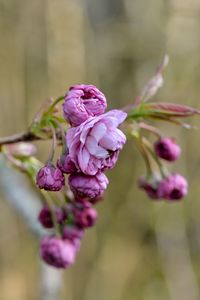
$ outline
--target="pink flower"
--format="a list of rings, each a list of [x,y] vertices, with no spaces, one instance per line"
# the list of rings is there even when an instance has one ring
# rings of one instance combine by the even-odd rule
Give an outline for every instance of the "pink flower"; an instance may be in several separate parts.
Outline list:
[[[108,180],[106,176],[102,173],[99,173],[94,176],[91,176],[80,173],[76,174],[71,174],[69,177],[69,185],[77,200],[82,199],[88,200],[92,200],[96,198],[100,198],[103,194],[108,184]]]
[[[180,154],[181,154],[181,150],[180,146],[176,144],[175,140],[171,138],[164,138],[164,137],[160,139],[154,144],[156,154],[161,158],[166,160],[169,161],[174,161],[179,158]]]
[[[40,252],[41,256],[46,263],[57,268],[66,268],[74,263],[75,259],[76,252],[76,248],[70,241],[61,239],[56,237],[52,237],[46,236],[41,240],[40,248]]]
[[[65,119],[70,122],[71,126],[78,126],[92,116],[92,117],[100,115],[104,113],[107,106],[106,99],[103,93],[96,88],[95,86],[91,85],[86,85],[80,84],[82,85],[77,85],[70,87],[69,91],[66,95],[64,104],[63,105],[63,110]]]
[[[173,174],[169,176],[161,181],[158,185],[158,194],[159,198],[164,198],[170,200],[178,200],[186,196],[188,189],[188,184],[185,178],[179,174]]]
[[[47,165],[43,167],[39,170],[39,171],[36,178],[36,182],[39,188],[51,191],[58,191],[64,186],[65,180],[63,173],[57,168],[52,165]]]
[[[68,129],[67,134],[67,142],[69,150],[69,156],[71,160],[79,171],[87,175],[94,175],[101,171],[112,168],[115,164],[117,160],[119,153],[126,141],[126,138],[122,131],[117,128],[125,119],[127,115],[125,112],[118,110],[112,110],[104,114],[96,117],[91,117],[86,121],[80,125],[80,126]]]

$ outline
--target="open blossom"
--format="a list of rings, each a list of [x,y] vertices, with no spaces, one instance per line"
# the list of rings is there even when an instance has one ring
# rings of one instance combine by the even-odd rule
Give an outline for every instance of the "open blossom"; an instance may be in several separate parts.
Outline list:
[[[39,171],[36,178],[36,182],[38,186],[40,189],[44,189],[50,191],[58,191],[64,186],[65,180],[63,173],[60,170],[60,169],[52,165],[47,165],[43,167],[39,170]]]
[[[60,238],[56,237],[45,236],[41,241],[40,248],[40,252],[41,256],[46,263],[57,268],[66,268],[74,263],[75,259],[76,252],[76,248],[71,241],[67,240],[64,240]]]
[[[66,95],[63,107],[64,116],[67,121],[69,121],[72,126],[77,126],[84,122],[90,117],[96,116],[100,115],[104,113],[107,106],[106,99],[103,93],[97,89],[94,85],[87,85],[81,84],[70,87],[69,91]]]
[[[77,200],[79,199],[92,200],[96,198],[100,198],[103,194],[108,184],[108,180],[104,173],[99,173],[94,176],[91,176],[80,173],[76,174],[71,174],[69,177],[69,185]]]
[[[170,200],[178,200],[186,196],[188,189],[188,184],[185,178],[179,174],[171,174],[166,178],[161,181],[158,186],[158,195],[160,198],[164,198]]]
[[[122,131],[117,128],[125,119],[127,115],[125,112],[118,110],[113,110],[96,117],[91,117],[86,121],[77,127],[71,128],[67,132],[67,143],[69,151],[69,156],[71,160],[79,171],[87,175],[94,175],[101,171],[112,168],[115,164],[117,160],[119,153],[126,141],[126,138]]]
[[[180,154],[181,154],[181,150],[180,146],[176,143],[174,139],[170,138],[167,138],[163,137],[156,142],[154,146],[155,146],[155,151],[156,153],[159,157],[168,161],[174,161],[179,158]]]

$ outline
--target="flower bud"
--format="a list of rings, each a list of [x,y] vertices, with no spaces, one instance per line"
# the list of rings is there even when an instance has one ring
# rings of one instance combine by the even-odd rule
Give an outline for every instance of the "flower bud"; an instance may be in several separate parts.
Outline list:
[[[52,165],[47,165],[43,167],[39,170],[39,171],[36,178],[36,182],[39,188],[42,189],[50,191],[58,191],[64,186],[65,180],[63,173],[59,169]]]
[[[45,206],[41,209],[41,210],[39,214],[38,219],[41,224],[45,228],[53,228],[53,226],[54,226],[52,213],[49,207]],[[56,219],[56,221],[59,223],[57,224],[62,224],[66,218],[67,217],[65,211],[61,209],[56,207],[55,209],[54,207],[54,211]]]
[[[75,208],[74,212],[75,222],[77,225],[78,226],[83,229],[86,228],[91,227],[96,223],[97,215],[97,211],[93,208],[89,206],[90,207],[85,207],[81,209]]]
[[[91,85],[86,85],[80,84],[82,85],[77,85],[70,87],[69,91],[65,97],[65,101],[63,105],[64,118],[73,126],[77,126],[84,122],[90,117],[96,116],[100,115],[104,113],[107,106],[106,99],[103,93],[96,88],[95,86]]]
[[[92,201],[97,198],[97,199],[101,197],[106,189],[108,184],[108,180],[104,173],[98,173],[97,175],[93,176],[86,175],[81,173],[79,174],[80,173],[76,174],[71,174],[69,177],[69,185],[77,201],[83,199],[87,200],[91,200]]]
[[[138,184],[139,188],[143,189],[147,194],[149,198],[154,199],[159,199],[158,193],[157,182],[156,180],[152,181],[153,182],[145,180],[145,178],[143,177],[141,177],[138,182]]]
[[[66,239],[72,242],[76,248],[77,250],[78,251],[80,247],[81,241],[81,240],[83,237],[84,232],[83,229],[76,227],[77,226],[67,225],[69,226],[65,226],[63,230],[63,239]]]
[[[175,140],[171,138],[161,138],[156,142],[154,146],[155,146],[155,151],[158,156],[159,157],[168,161],[174,161],[179,158],[180,154],[181,154],[181,150],[180,146],[176,144]]]
[[[75,165],[68,154],[62,154],[59,158],[57,162],[57,166],[62,172],[67,174],[74,173],[78,170],[77,169]]]
[[[64,240],[60,238],[54,237],[45,236],[41,241],[40,246],[40,253],[43,260],[48,264],[57,268],[66,268],[73,264],[75,260],[76,250],[75,246],[69,241],[68,240]]]
[[[186,196],[188,191],[188,185],[187,181],[184,177],[179,174],[171,174],[171,175],[161,181],[160,182],[158,185],[158,195],[161,199],[162,198],[170,200],[179,200]]]

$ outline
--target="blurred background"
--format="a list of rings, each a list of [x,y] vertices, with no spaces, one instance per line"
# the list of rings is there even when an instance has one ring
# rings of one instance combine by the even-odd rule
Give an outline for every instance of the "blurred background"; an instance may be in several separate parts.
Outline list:
[[[70,85],[79,83],[94,84],[106,94],[110,108],[119,108],[131,102],[154,72],[166,52],[170,57],[170,63],[164,75],[166,83],[156,96],[155,100],[189,104],[199,108],[200,80],[200,2],[196,0],[58,0],[0,0],[0,137],[22,131],[27,128],[42,101],[48,98],[63,95]],[[0,190],[0,287],[2,300],[49,300],[53,299],[80,300],[200,300],[200,164],[200,131],[175,128],[167,124],[159,124],[165,135],[175,136],[182,147],[182,158],[170,169],[179,171],[188,178],[190,186],[189,194],[183,202],[171,204],[151,202],[137,187],[137,178],[145,172],[144,165],[132,142],[128,141],[121,155],[116,168],[108,173],[110,184],[103,203],[98,205],[99,217],[96,227],[87,231],[75,265],[64,272],[59,295],[52,299],[50,295],[42,296],[41,287],[41,268],[38,255],[38,240],[30,231],[21,215],[15,212],[5,188]],[[9,187],[16,194],[25,190],[28,204],[31,187],[25,177],[19,178],[16,172],[14,177],[5,177],[8,171],[2,162],[0,174],[0,186],[7,178]],[[47,156],[48,145],[44,143],[37,143],[39,151],[37,157],[44,161]],[[200,119],[191,120],[192,125],[200,128]]]

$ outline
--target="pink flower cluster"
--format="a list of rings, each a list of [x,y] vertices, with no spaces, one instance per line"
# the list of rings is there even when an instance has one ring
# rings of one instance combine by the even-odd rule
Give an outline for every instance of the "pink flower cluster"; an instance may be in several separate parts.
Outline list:
[[[49,229],[53,229],[55,225],[54,222],[56,222],[59,228],[61,236],[44,236],[42,240],[41,239],[40,250],[41,256],[46,263],[55,267],[60,268],[66,268],[74,263],[77,253],[80,247],[82,237],[84,233],[84,229],[92,226],[96,223],[97,215],[96,210],[92,208],[91,204],[87,203],[77,203],[73,204],[69,204],[62,208],[54,207],[50,209],[48,206],[44,206],[41,210],[38,217],[39,221],[43,227]]]
[[[57,162],[57,168],[51,162],[39,170],[36,180],[38,187],[50,191],[59,191],[65,183],[65,179],[64,174],[69,174],[68,179],[68,183],[74,197],[70,204],[65,207],[59,208],[53,208],[53,212],[48,207],[44,207],[39,214],[39,222],[46,228],[53,228],[56,222],[61,234],[60,238],[53,235],[54,236],[44,237],[41,242],[41,256],[45,262],[55,267],[62,268],[66,268],[74,262],[76,254],[79,248],[84,229],[94,225],[97,218],[97,212],[92,206],[96,203],[101,200],[109,182],[104,172],[105,171],[114,167],[117,161],[120,152],[126,141],[126,137],[118,127],[126,118],[127,114],[120,110],[112,110],[106,113],[105,112],[107,105],[105,96],[95,86],[89,85],[77,85],[70,88],[64,99],[63,108],[64,117],[71,125],[67,132],[66,137],[67,150],[60,156]]]
[[[125,119],[127,115],[125,112],[118,110],[112,110],[104,114],[104,112],[107,105],[105,96],[95,87],[91,85],[78,85],[70,88],[63,105],[64,117],[69,120],[72,127],[67,132],[66,139],[68,151],[59,158],[57,165],[62,172],[70,175],[68,181],[70,187],[74,195],[76,201],[89,201],[94,204],[101,198],[108,184],[108,180],[106,176],[103,172],[114,167],[118,158],[119,153],[126,141],[126,137],[118,127]],[[71,108],[75,105],[76,109]]]
[[[157,179],[157,181],[154,177],[152,181],[147,181],[143,178],[140,178],[139,183],[139,187],[145,190],[150,199],[156,199],[177,200],[183,199],[182,198],[187,195],[188,184],[185,178],[179,174],[170,174],[170,175],[166,177],[163,179]]]
[[[148,180],[144,178],[139,178],[139,187],[146,191],[147,195],[152,199],[165,199],[171,201],[175,201],[181,199],[187,195],[188,188],[188,184],[186,179],[181,175],[176,173],[160,177],[152,174],[150,179]],[[179,145],[177,145],[174,139],[166,138],[160,138],[154,145],[155,153],[158,157],[167,161],[172,162],[178,159],[181,153],[181,149]]]

